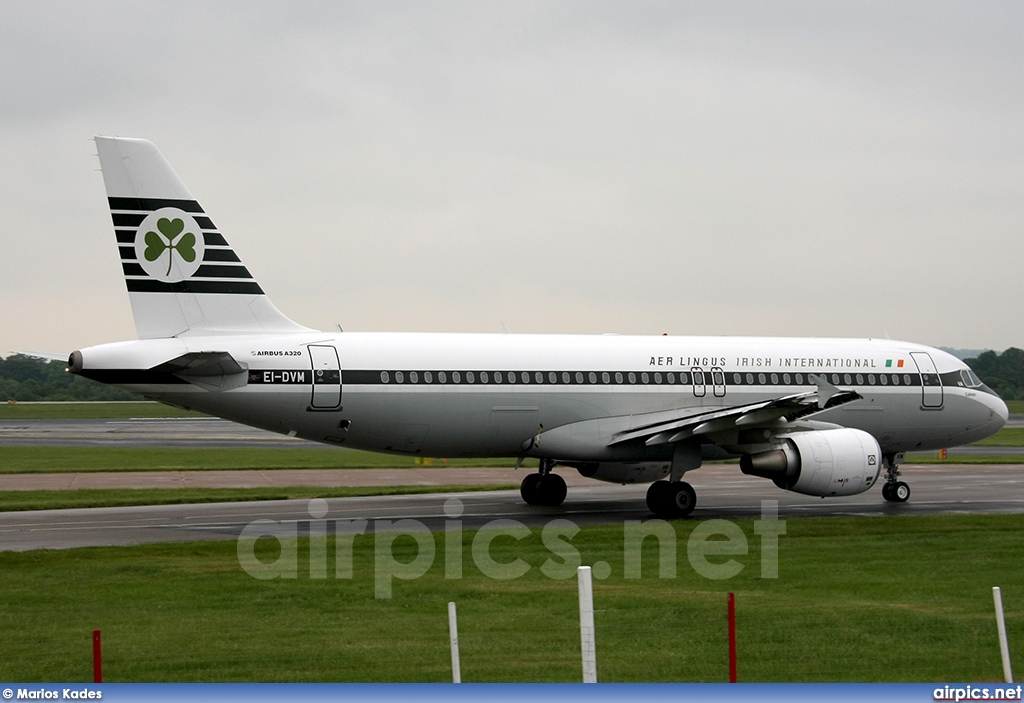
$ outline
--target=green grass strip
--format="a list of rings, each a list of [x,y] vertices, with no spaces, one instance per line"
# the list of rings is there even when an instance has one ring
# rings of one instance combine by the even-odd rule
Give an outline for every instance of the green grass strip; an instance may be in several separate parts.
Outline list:
[[[975,443],[971,446],[1000,447],[998,446],[1011,447],[1017,447],[1024,446],[1024,428],[1003,428],[994,435],[990,437]]]
[[[732,559],[742,568],[734,577],[711,581],[691,567],[687,547],[693,530],[710,523],[691,520],[673,522],[667,544],[675,565],[659,578],[659,543],[651,537],[643,543],[641,578],[626,578],[623,525],[590,527],[546,541],[540,529],[492,540],[488,554],[495,562],[528,567],[525,575],[502,581],[483,575],[472,555],[476,532],[433,534],[434,558],[422,577],[391,581],[392,598],[375,599],[375,587],[389,564],[374,552],[381,535],[355,536],[349,577],[336,577],[338,564],[347,565],[347,540],[327,539],[326,578],[310,578],[310,539],[257,541],[257,554],[266,564],[294,546],[298,562],[292,578],[256,579],[240,568],[236,541],[204,542],[0,554],[0,629],[4,634],[0,679],[8,681],[91,682],[91,630],[102,629],[106,682],[450,682],[446,603],[457,602],[464,682],[579,682],[581,665],[575,564],[608,564],[609,577],[594,583],[598,673],[601,682],[727,681],[726,593],[736,593],[740,682],[997,681],[1002,677],[990,587],[1002,585],[1011,653],[1024,648],[1024,560],[1019,559],[1024,516],[945,516],[790,518],[778,543],[778,578],[763,576],[761,540],[752,521],[736,521],[747,549],[707,557],[717,565]],[[382,553],[410,565],[417,557],[417,542],[404,535]],[[452,551],[461,558],[461,578],[448,569]]]
[[[0,403],[0,420],[23,419],[100,419],[209,417],[202,413],[186,410],[151,401],[117,403],[105,402],[85,403],[81,402],[53,403]]]
[[[515,459],[421,459],[419,464],[415,458],[336,448],[180,448],[7,446],[0,448],[0,473],[163,471],[170,470],[333,469],[370,468],[426,468],[471,467],[509,468],[515,465]],[[536,460],[529,460],[523,466],[536,467]]]
[[[518,489],[518,484],[465,485],[458,484],[439,486],[325,487],[300,486],[265,488],[221,488],[96,489],[14,491],[0,492],[0,512],[13,511],[158,505],[222,502],[280,500],[393,495],[502,490]]]

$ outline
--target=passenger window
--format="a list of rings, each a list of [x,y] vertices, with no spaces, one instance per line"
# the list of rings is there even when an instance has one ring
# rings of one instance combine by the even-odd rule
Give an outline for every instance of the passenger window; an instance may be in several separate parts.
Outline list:
[[[382,371],[380,376],[382,383],[386,383],[385,384],[389,383],[390,379],[389,373],[386,371]]]
[[[456,371],[455,371],[453,372],[452,373],[452,379],[455,384],[459,384],[461,381],[461,376],[460,372]]]

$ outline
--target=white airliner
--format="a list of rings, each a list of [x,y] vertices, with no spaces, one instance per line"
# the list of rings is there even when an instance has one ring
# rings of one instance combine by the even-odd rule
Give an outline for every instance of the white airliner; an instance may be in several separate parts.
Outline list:
[[[553,469],[566,466],[594,479],[617,483],[650,483],[646,503],[657,516],[688,516],[697,502],[693,487],[680,479],[707,459],[738,458],[741,472],[773,481],[779,488],[813,496],[846,496],[870,490],[885,468],[882,496],[889,501],[906,502],[910,488],[898,478],[903,452],[956,446],[989,437],[1003,426],[1009,414],[1005,403],[961,361],[935,348],[893,340],[856,339],[480,334],[328,333],[300,326],[276,309],[210,218],[152,143],[139,139],[97,137],[96,144],[139,340],[88,347],[70,355],[69,371],[167,403],[285,434],[344,447],[415,456],[538,458],[540,470],[525,477],[520,491],[527,504],[557,506],[566,498],[566,483]]]

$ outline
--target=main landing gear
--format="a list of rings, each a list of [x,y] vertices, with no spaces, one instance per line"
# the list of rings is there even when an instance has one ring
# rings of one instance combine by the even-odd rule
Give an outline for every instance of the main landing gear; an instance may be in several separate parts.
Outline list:
[[[690,484],[681,480],[682,476],[688,471],[700,468],[702,461],[700,442],[694,441],[684,441],[674,445],[669,480],[659,480],[651,484],[647,493],[646,500],[648,507],[657,517],[665,519],[683,518],[689,516],[696,506],[696,492]]]
[[[907,483],[897,480],[901,473],[898,468],[898,463],[903,459],[903,453],[892,455],[885,455],[883,458],[883,464],[886,470],[885,483],[882,488],[882,496],[886,501],[901,503],[906,502],[910,496],[910,489]]]
[[[554,462],[549,459],[541,459],[539,473],[533,473],[526,476],[521,483],[521,495],[524,501],[530,505],[557,507],[565,500],[567,493],[567,485],[562,477],[552,472]]]
[[[691,485],[682,481],[673,482],[660,480],[651,484],[648,490],[646,499],[648,507],[656,516],[666,519],[686,517],[692,512],[696,505],[696,496],[695,491]]]

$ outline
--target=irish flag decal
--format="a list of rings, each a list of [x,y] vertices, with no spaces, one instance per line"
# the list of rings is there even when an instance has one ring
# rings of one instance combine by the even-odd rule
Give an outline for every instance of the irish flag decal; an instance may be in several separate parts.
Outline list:
[[[885,364],[886,368],[890,368],[895,366],[897,368],[903,368],[904,364],[904,359],[887,359]]]

